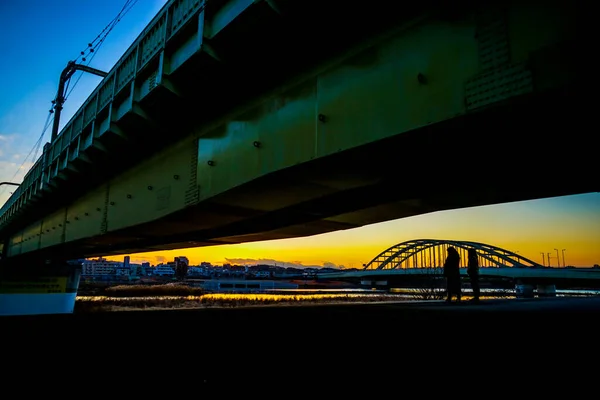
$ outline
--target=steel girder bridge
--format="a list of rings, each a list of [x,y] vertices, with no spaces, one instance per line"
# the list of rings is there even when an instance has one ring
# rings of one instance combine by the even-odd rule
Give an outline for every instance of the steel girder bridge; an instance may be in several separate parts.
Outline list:
[[[432,212],[597,191],[596,180],[575,179],[595,169],[595,143],[587,128],[594,114],[581,111],[585,76],[581,72],[577,16],[584,8],[572,2],[498,1],[481,5],[468,1],[406,3],[400,13],[395,2],[376,0],[357,7],[340,7],[340,3],[306,0],[169,0],[60,131],[55,130],[43,153],[0,211],[0,297],[8,275],[14,281],[4,301],[7,310],[19,303],[12,291],[42,274],[61,277],[63,292],[73,306],[74,275],[63,276],[64,261],[80,258],[302,237]],[[474,179],[465,186],[447,178],[433,185],[426,179],[412,179],[405,185],[399,177],[444,172],[445,176],[471,176],[474,169],[486,179]],[[547,134],[555,131],[561,133],[561,160],[548,159],[557,147]],[[57,294],[48,293],[33,310],[44,310]],[[481,162],[463,156],[469,143],[469,154],[486,154]],[[68,64],[58,87],[76,66]],[[555,185],[556,176],[573,177]],[[540,272],[536,269],[509,268],[513,271]]]
[[[365,270],[381,270],[415,268],[437,268],[443,265],[448,247],[456,247],[461,257],[461,267],[466,267],[467,257],[467,250],[476,249],[482,267],[514,267],[521,268],[525,267],[534,268],[543,266],[514,252],[491,245],[477,242],[433,239],[419,239],[402,242],[392,246],[378,254],[368,263],[363,265]]]
[[[564,0],[541,6],[533,1],[476,5],[469,1],[410,3],[399,14],[395,3],[378,0],[359,7],[341,9],[337,2],[285,0],[170,0],[106,75],[77,112],[45,147],[42,155],[0,211],[0,250],[3,260],[15,267],[80,258],[308,236],[431,212],[597,191],[595,180],[567,179],[555,186],[555,176],[579,177],[594,168],[593,144],[585,122],[593,113],[581,113],[582,84],[577,52],[576,17],[581,8]],[[468,176],[474,168],[486,179],[475,179],[468,185],[455,185],[451,179],[433,185],[427,180],[413,180],[397,190],[399,173],[437,173],[442,167],[446,176]],[[550,131],[564,132],[561,162],[547,159],[556,147],[546,134]],[[482,163],[462,156],[468,142],[470,154],[486,154]]]
[[[566,287],[582,287],[597,288],[600,281],[600,269],[588,268],[556,268],[546,267],[516,253],[499,247],[478,242],[436,239],[417,239],[399,243],[386,249],[373,258],[363,269],[319,274],[320,280],[345,280],[356,282],[369,287],[392,287],[407,280],[438,277],[442,277],[442,269],[448,247],[455,247],[461,257],[461,275],[466,275],[467,253],[469,249],[475,249],[479,258],[481,277],[503,280],[507,282],[514,282],[516,290],[528,292],[524,296],[531,296],[535,286],[541,295],[555,295],[556,284]]]

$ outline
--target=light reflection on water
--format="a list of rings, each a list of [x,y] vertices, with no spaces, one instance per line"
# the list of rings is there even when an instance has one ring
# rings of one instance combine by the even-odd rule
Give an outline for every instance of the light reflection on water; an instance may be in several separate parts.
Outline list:
[[[565,296],[600,296],[600,290],[594,289],[556,289],[556,294],[558,297]],[[515,289],[498,289],[482,288],[480,291],[482,296],[485,295],[489,298],[494,297],[501,297],[505,298],[517,295]],[[417,294],[425,292],[437,292],[442,293],[445,289],[431,289],[409,288],[395,288],[390,290],[391,293]],[[463,288],[462,290],[462,294],[467,296],[472,295],[472,290]]]
[[[373,298],[373,293],[333,293],[329,294],[325,293],[313,294],[286,294],[264,293],[210,293],[198,296],[145,296],[141,297],[101,296],[77,296],[77,300],[86,301],[96,301],[117,300],[121,301],[134,300],[178,300],[199,301],[203,300],[207,301],[220,300],[238,300],[261,301],[296,301],[319,300],[346,299]],[[402,296],[388,295],[385,297],[396,297],[401,298]]]
[[[258,292],[233,292],[211,293],[195,296],[133,296],[129,297],[119,296],[77,296],[77,300],[85,302],[115,301],[119,302],[136,301],[158,301],[181,300],[195,302],[228,301],[275,302],[287,302],[326,300],[340,300],[349,299],[358,300],[362,299],[369,300],[404,301],[411,300],[415,301],[442,297],[444,289],[399,288],[388,291],[384,290],[354,289],[271,289]],[[515,289],[481,289],[481,299],[515,298]],[[600,290],[556,290],[556,297],[585,296],[600,296]],[[463,289],[463,296],[466,300],[473,295],[470,289]]]

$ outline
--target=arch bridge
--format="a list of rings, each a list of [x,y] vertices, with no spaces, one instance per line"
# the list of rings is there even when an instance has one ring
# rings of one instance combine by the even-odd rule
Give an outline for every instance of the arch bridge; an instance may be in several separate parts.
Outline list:
[[[501,267],[534,268],[543,266],[514,252],[495,246],[478,242],[434,239],[418,239],[398,243],[381,252],[368,263],[363,265],[365,270],[377,270],[442,267],[443,265],[448,247],[456,247],[461,257],[461,267],[466,267],[468,249],[475,249],[479,255],[480,267]]]

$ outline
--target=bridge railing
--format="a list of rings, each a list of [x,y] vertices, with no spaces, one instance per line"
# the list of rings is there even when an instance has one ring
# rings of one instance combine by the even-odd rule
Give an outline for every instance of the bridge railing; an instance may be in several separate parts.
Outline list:
[[[70,162],[80,157],[82,152],[91,146],[94,138],[100,136],[106,128],[106,121],[110,122],[111,104],[116,97],[125,96],[124,92],[131,91],[129,95],[133,94],[132,84],[138,75],[158,59],[168,42],[202,11],[208,0],[170,0],[162,8],[95,89],[74,115],[65,125],[55,139],[45,145],[43,153],[26,175],[22,183],[13,193],[8,200],[0,209],[0,227],[11,219],[34,196],[44,189]],[[156,86],[156,77],[148,76],[147,93]]]

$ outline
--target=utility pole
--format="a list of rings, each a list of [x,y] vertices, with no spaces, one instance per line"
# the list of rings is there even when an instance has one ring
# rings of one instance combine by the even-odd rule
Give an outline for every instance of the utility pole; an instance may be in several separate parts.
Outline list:
[[[565,258],[564,251],[565,253],[566,249],[562,249],[563,266],[564,267],[566,267]]]
[[[548,267],[551,267],[551,260],[550,262],[551,257],[551,253],[549,252],[547,253]]]
[[[103,77],[107,77],[108,73],[85,65],[77,64],[73,61],[69,61],[67,65],[60,75],[56,100],[54,102],[54,113],[55,111],[50,144],[54,141],[58,135],[59,126],[61,113],[65,99],[65,84],[77,70],[79,70]]]
[[[560,261],[559,250],[555,248],[554,250],[556,251],[557,257],[557,262],[559,269],[560,267]]]
[[[541,254],[542,256],[542,264],[545,268],[546,265],[545,264],[545,253],[542,252]]]

